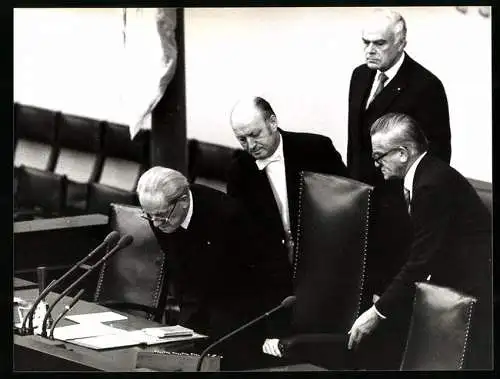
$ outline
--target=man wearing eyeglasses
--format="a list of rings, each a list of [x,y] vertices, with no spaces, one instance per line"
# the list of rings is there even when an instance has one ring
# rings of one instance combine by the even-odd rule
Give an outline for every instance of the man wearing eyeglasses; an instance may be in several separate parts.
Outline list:
[[[253,275],[255,252],[253,246],[253,235],[242,210],[235,200],[223,193],[204,186],[189,183],[181,173],[172,169],[157,166],[149,169],[140,177],[137,188],[138,198],[143,211],[142,217],[147,219],[166,257],[166,277],[173,282],[180,305],[179,323],[215,339],[242,325],[246,321],[267,310],[260,306],[259,294],[256,281],[261,279]],[[259,353],[262,340],[257,341],[252,335],[242,335],[223,345],[224,358],[224,369],[236,368],[240,369]]]
[[[441,286],[450,287],[479,298],[479,305],[473,323],[484,328],[473,330],[473,355],[468,368],[487,369],[491,367],[491,335],[492,331],[491,314],[491,220],[488,210],[468,180],[446,163],[430,154],[428,141],[416,121],[405,114],[391,113],[377,119],[370,129],[374,163],[381,172],[385,180],[396,178],[402,179],[404,184],[403,190],[413,230],[413,238],[408,251],[404,254],[405,262],[372,306],[355,321],[350,331],[349,349],[367,343],[373,353],[382,350],[386,355],[397,346],[396,367],[383,367],[397,369],[400,362],[407,329],[414,291],[414,282],[427,280]],[[377,340],[366,336],[378,333]],[[390,240],[392,232],[388,230],[385,237]],[[394,331],[400,332],[400,336],[394,335]]]
[[[406,213],[401,180],[397,178],[384,180],[383,173],[374,165],[369,130],[374,121],[385,114],[392,112],[404,113],[411,116],[418,121],[429,142],[428,153],[438,157],[446,163],[450,163],[451,151],[451,136],[447,96],[443,85],[439,78],[412,58],[405,50],[407,43],[407,26],[405,20],[400,13],[386,9],[375,9],[364,21],[361,36],[361,40],[364,52],[365,63],[354,69],[351,78],[349,91],[348,120],[347,167],[352,178],[372,185],[376,188],[372,200],[372,213],[370,229],[371,236],[369,246],[371,260],[366,263],[371,274],[367,279],[367,286],[375,291],[384,288],[403,262],[403,258],[400,253],[411,241],[411,225]],[[392,230],[393,238],[389,242],[385,237],[387,230]]]

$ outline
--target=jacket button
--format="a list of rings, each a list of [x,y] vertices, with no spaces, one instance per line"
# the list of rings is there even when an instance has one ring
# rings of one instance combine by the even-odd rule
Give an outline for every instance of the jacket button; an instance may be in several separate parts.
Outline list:
[[[285,240],[283,238],[281,242],[284,246],[285,243]]]
[[[207,245],[211,245],[211,241],[207,241]]]

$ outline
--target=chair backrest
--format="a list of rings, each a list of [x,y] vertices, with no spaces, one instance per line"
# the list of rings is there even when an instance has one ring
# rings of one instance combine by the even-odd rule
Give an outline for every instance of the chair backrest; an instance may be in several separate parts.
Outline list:
[[[126,125],[122,125],[109,122],[104,122],[103,145],[103,163],[100,175],[97,181],[101,184],[127,191],[135,191],[138,180],[140,176],[148,166],[148,150],[149,132],[142,132],[131,141],[129,129]]]
[[[297,333],[346,333],[359,314],[365,276],[365,263],[368,245],[368,229],[370,217],[370,203],[373,187],[357,181],[338,176],[307,172],[303,172],[300,179],[296,254],[299,254],[294,269],[297,301],[294,307],[292,326]]]
[[[108,214],[110,205],[113,203],[133,205],[138,205],[138,201],[136,193],[132,191],[127,191],[105,185],[98,183],[90,183],[89,187],[87,205],[87,213],[95,213]]]
[[[459,370],[463,368],[469,345],[469,333],[476,299],[449,288],[423,282],[416,284],[413,313],[406,346],[400,370]]]
[[[49,110],[21,104],[15,104],[14,113],[14,120],[16,143],[14,154],[14,167],[26,166],[43,170],[52,170],[54,163],[56,150],[55,146],[56,134],[56,112]]]
[[[235,149],[230,147],[215,144],[192,139],[188,141],[188,168],[190,180],[198,184],[205,185],[226,193],[227,180],[226,173]]]
[[[94,120],[74,115],[63,114],[60,118],[59,126],[58,139],[59,153],[55,165],[54,172],[62,175],[66,175],[68,179],[67,207],[77,209],[84,211],[86,207],[86,203],[88,184],[94,181],[98,173],[101,144],[101,130],[100,123]]]
[[[110,204],[109,223],[110,229],[118,232],[122,235],[129,234],[134,238],[133,243],[113,256],[103,265],[99,277],[95,297],[95,301],[110,307],[124,307],[128,309],[143,311],[146,318],[160,320],[164,310],[164,306],[160,301],[163,297],[163,285],[165,274],[165,257],[147,220],[140,217],[141,207],[116,204]]]
[[[16,196],[16,202],[18,207],[23,208],[41,208],[41,215],[50,216],[61,215],[64,209],[67,184],[65,176],[46,171],[21,166],[18,171],[18,178]]]

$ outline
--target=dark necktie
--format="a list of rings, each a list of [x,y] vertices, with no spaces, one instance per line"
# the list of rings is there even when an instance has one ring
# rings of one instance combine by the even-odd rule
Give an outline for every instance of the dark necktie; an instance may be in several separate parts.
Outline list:
[[[378,83],[375,91],[371,99],[367,105],[368,107],[383,89],[385,83],[388,79],[388,78],[386,74],[382,72],[381,71],[378,77]]]
[[[410,191],[408,189],[404,188],[404,196],[407,207],[407,210],[410,215],[411,209],[411,204],[410,195]]]

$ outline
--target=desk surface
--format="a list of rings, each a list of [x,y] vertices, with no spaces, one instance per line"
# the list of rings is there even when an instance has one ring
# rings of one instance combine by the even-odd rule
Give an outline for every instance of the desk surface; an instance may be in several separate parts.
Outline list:
[[[26,336],[14,335],[14,343],[16,348],[14,352],[14,371],[21,371],[30,370],[29,363],[15,351],[30,351],[30,356],[49,357],[55,357],[68,362],[103,371],[152,371],[145,369],[135,369],[137,351],[152,350],[175,351],[185,351],[192,347],[192,341],[181,344],[177,343],[173,345],[166,344],[144,347],[135,346],[97,351],[67,342],[59,341],[53,341],[37,336]],[[127,317],[127,320],[114,321],[105,324],[124,330],[134,330],[149,327],[161,326],[157,323],[119,311],[111,310]],[[86,301],[80,300],[68,314],[85,314],[109,311],[111,309]],[[38,295],[38,289],[24,289],[15,291],[14,295],[28,301],[33,301]],[[71,298],[66,296],[55,306],[52,315],[54,319],[63,311],[65,305],[69,304]],[[16,278],[14,282],[14,288],[31,284],[30,282]],[[49,305],[59,296],[55,293],[50,293],[47,298]],[[75,324],[64,318],[57,325],[61,326]]]

